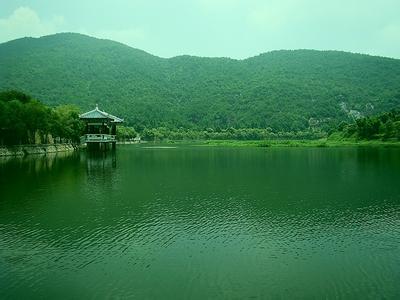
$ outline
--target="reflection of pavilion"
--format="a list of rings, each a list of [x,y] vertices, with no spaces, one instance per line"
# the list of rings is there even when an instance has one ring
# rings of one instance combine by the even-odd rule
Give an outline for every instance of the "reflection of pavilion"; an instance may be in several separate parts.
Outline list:
[[[93,110],[80,115],[80,119],[86,123],[85,134],[81,138],[81,144],[87,143],[88,149],[94,149],[107,150],[111,143],[113,149],[115,149],[116,141],[116,125],[122,123],[123,119],[112,115],[103,111],[99,110],[97,104],[95,110]]]
[[[116,151],[87,151],[81,152],[81,156],[82,162],[86,163],[87,188],[91,190],[94,189],[98,192],[112,188],[114,186],[116,173]]]
[[[116,167],[116,153],[113,151],[108,153],[104,152],[90,152],[86,153],[85,157],[87,168],[88,175],[89,174],[104,173],[109,172],[113,172],[113,169],[117,168]]]

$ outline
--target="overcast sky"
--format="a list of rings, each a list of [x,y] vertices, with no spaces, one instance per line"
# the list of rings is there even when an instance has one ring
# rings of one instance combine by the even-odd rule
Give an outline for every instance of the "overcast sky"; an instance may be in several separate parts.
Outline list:
[[[61,32],[78,32],[101,38],[106,38],[118,41],[162,57],[169,57],[184,54],[203,56],[225,56],[235,58],[245,58],[264,52],[281,49],[325,49],[340,50],[400,58],[400,0],[111,0],[0,0],[0,42],[27,36],[36,37]]]

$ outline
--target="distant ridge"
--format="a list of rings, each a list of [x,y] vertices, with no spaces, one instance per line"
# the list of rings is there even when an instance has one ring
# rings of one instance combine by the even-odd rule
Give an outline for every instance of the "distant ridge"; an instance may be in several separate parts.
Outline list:
[[[366,115],[373,114],[399,107],[400,103],[400,60],[396,59],[335,51],[297,50],[283,50],[264,53],[257,56],[241,60],[226,58],[207,58],[184,55],[165,59],[114,41],[99,39],[76,33],[61,33],[39,38],[23,38],[0,44],[0,89],[19,89],[49,104],[75,103],[85,110],[98,103],[106,110],[121,116],[131,125],[141,127],[230,128],[271,128],[276,131],[294,131],[310,129],[327,130],[333,124]]]

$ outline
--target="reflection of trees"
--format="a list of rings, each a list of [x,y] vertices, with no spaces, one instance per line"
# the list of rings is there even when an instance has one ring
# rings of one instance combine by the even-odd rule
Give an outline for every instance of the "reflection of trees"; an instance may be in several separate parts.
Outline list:
[[[15,157],[11,156],[7,157],[0,157],[0,172],[5,172],[3,175],[7,174],[12,176],[15,171],[18,170],[30,175],[46,173],[50,171],[55,167],[55,172],[57,172],[57,168],[62,166],[59,165],[66,162],[75,160],[78,154],[74,152],[67,151],[65,152],[49,153],[45,155],[31,155],[20,157]]]
[[[9,201],[11,205],[18,201],[23,201],[25,206],[29,207],[35,204],[33,200],[27,200],[41,193],[43,198],[46,199],[47,193],[50,188],[57,185],[61,182],[66,186],[71,185],[80,178],[79,163],[79,153],[73,152],[60,152],[44,155],[31,155],[24,157],[15,157],[4,159],[0,159],[0,187],[0,198],[4,201]],[[22,205],[21,209],[25,209]]]

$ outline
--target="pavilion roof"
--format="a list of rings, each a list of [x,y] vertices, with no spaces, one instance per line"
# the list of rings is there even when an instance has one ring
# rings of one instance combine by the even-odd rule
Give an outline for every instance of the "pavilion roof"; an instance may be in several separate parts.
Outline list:
[[[124,120],[118,117],[112,115],[103,111],[99,110],[97,104],[95,109],[88,112],[84,113],[80,115],[79,116],[80,119],[110,119],[112,122],[117,123],[122,123]]]

